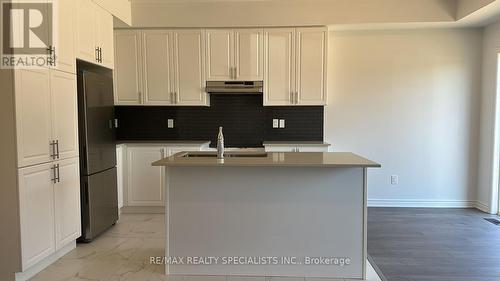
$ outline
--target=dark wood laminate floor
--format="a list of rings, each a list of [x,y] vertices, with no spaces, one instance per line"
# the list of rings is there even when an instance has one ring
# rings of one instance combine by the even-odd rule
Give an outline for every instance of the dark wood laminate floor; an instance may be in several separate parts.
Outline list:
[[[500,217],[486,214],[474,209],[436,209],[404,208],[369,208],[368,215],[368,252],[388,281],[500,281],[500,227],[485,221],[484,217],[494,217],[500,219]]]

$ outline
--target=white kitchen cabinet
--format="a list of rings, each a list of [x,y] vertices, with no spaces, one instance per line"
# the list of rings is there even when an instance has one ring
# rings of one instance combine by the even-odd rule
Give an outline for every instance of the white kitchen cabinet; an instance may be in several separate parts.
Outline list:
[[[51,98],[50,83],[50,70],[45,69],[15,70],[15,93],[16,115],[17,140],[18,146],[18,166],[20,167],[42,163],[51,161],[54,152],[51,146],[52,136]]]
[[[214,81],[225,81],[233,79],[234,51],[234,35],[232,29],[208,29],[206,32],[206,71],[207,80]]]
[[[327,73],[327,49],[328,31],[324,28],[296,28],[296,74],[295,83],[296,103],[299,105],[326,105],[326,101],[327,91],[326,87]]]
[[[20,169],[18,174],[19,186],[20,214],[21,234],[22,270],[24,270],[35,264],[51,254],[55,252],[54,203],[54,187],[53,183],[54,175],[53,165],[50,163]]]
[[[327,28],[320,27],[316,28],[308,27],[306,28],[289,28],[285,29],[275,28],[265,29],[264,50],[264,105],[297,105],[301,106],[312,105],[326,105],[327,89],[327,68],[328,34]]]
[[[55,65],[51,68],[72,73],[76,73],[75,39],[74,33],[76,29],[75,16],[78,18],[76,11],[77,3],[79,2],[71,1],[66,1],[62,0],[57,2],[58,7],[57,14],[57,24],[56,28],[57,36],[57,40],[54,49]]]
[[[177,30],[173,31],[173,71],[174,76],[173,91],[174,105],[208,105],[208,99],[205,90],[206,81],[205,77],[204,32],[200,29],[186,29],[184,30]]]
[[[79,157],[54,162],[58,165],[57,174],[58,179],[54,185],[55,226],[55,244],[56,250],[60,249],[81,236],[80,184],[79,169]]]
[[[163,30],[149,30],[142,33],[143,75],[144,104],[155,105],[169,105],[174,103],[173,97],[172,84],[173,77],[172,68],[172,32]]]
[[[235,78],[236,80],[245,81],[256,81],[263,80],[263,66],[264,62],[263,49],[263,29],[234,29],[235,53],[234,66]]]
[[[294,84],[295,70],[295,29],[291,28],[274,28],[264,30],[264,105],[293,105]]]
[[[141,32],[133,30],[116,30],[114,34],[115,47],[114,91],[115,105],[137,105],[143,103],[142,90],[142,71],[141,38]]]
[[[86,61],[96,63],[97,55],[95,43],[95,34],[94,3],[90,0],[76,0],[76,30],[75,34],[76,38],[75,42],[76,44],[76,56],[81,59]]]
[[[22,270],[24,271],[75,240],[81,235],[80,198],[79,157],[18,169],[20,212],[21,236]]]
[[[95,3],[93,7],[94,11],[94,29],[95,27],[94,36],[94,44],[96,48],[100,48],[99,53],[99,62],[104,66],[113,70],[114,66],[114,55],[113,28],[113,16],[105,10],[96,4]]]
[[[263,29],[208,29],[206,32],[206,69],[207,80],[212,81],[225,81],[229,80],[252,81],[263,79]]]
[[[76,78],[74,74],[51,70],[39,69],[37,70],[19,70],[15,72],[16,115],[18,146],[18,166],[23,167],[65,158],[78,156],[78,128]]]
[[[79,155],[78,136],[78,107],[76,84],[76,75],[58,71],[52,71],[50,74],[51,110],[52,130],[52,139],[56,140],[57,142],[56,148],[58,153],[58,159],[64,159],[74,157]]]
[[[126,176],[127,206],[164,206],[164,185],[164,168],[150,166],[152,162],[162,159],[166,155],[164,147],[153,146],[141,147],[127,147],[127,157]]]
[[[76,7],[77,7],[76,20],[76,30],[75,34],[76,38],[76,56],[80,59],[90,62],[102,65],[109,68],[113,68],[114,55],[113,54],[113,20],[112,15],[91,0],[77,0]]]
[[[208,147],[208,143],[200,145],[190,145],[181,143],[181,145],[177,144],[173,145],[165,144],[160,145],[138,144],[121,144],[117,146],[117,161],[118,187],[123,189],[118,191],[120,202],[120,193],[123,193],[123,206],[127,213],[134,213],[134,208],[139,207],[142,211],[144,208],[153,207],[149,210],[156,211],[155,207],[163,207],[166,194],[163,193],[166,176],[162,168],[150,166],[152,162],[156,161],[183,151],[199,151]],[[123,187],[121,182],[123,178]]]

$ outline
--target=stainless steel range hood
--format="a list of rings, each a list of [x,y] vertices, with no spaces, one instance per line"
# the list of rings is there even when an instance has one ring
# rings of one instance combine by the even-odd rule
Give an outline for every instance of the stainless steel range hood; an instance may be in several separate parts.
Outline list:
[[[206,86],[206,92],[212,94],[261,94],[263,91],[263,81],[207,81]]]

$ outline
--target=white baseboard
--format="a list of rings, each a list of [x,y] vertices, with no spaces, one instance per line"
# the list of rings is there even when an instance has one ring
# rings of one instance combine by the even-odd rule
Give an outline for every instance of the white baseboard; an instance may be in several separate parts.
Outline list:
[[[488,205],[478,201],[476,201],[474,207],[486,213],[491,213],[490,207]]]
[[[478,205],[476,201],[468,200],[420,200],[398,199],[368,199],[368,207],[393,207],[432,208],[474,208]]]
[[[72,250],[76,248],[76,241],[73,241],[59,250],[44,259],[22,272],[15,273],[16,281],[24,281],[28,280],[53,263],[68,253]]]

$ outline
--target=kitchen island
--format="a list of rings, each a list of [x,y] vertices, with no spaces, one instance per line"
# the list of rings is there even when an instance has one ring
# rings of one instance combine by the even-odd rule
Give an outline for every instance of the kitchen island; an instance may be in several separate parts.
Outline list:
[[[166,224],[166,249],[165,254],[166,274],[203,275],[288,276],[364,279],[366,275],[366,226],[367,168],[380,167],[377,163],[351,153],[327,152],[265,153],[261,152],[245,153],[227,153],[225,160],[218,160],[213,152],[181,152],[153,163],[153,166],[165,166]]]

